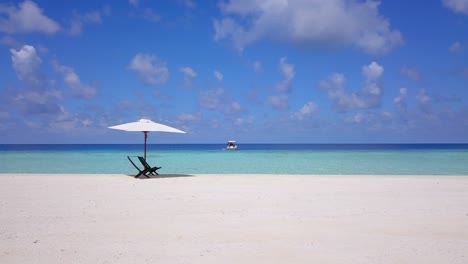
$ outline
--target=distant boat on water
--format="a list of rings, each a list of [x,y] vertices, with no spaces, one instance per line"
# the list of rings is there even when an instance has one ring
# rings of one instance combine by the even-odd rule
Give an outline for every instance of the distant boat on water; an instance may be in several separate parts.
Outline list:
[[[228,150],[233,150],[237,149],[237,145],[236,141],[228,141],[226,148]]]

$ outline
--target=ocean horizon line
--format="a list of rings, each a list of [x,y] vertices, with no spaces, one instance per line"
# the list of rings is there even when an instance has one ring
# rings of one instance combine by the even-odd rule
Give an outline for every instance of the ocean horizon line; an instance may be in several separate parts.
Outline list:
[[[446,143],[440,142],[410,143],[313,143],[301,142],[297,143],[277,142],[264,143],[248,142],[236,141],[239,143],[245,145],[468,145],[468,142],[453,143],[453,142]],[[143,143],[0,143],[0,145],[130,145],[141,144]],[[178,142],[158,143],[147,143],[147,145],[213,145],[226,144],[227,142],[219,142],[197,143],[182,143]]]
[[[237,151],[354,151],[389,151],[426,150],[457,150],[468,151],[468,144],[464,143],[369,143],[337,143],[339,144],[331,143],[238,143]],[[88,151],[110,150],[112,151],[137,150],[143,148],[144,143],[99,143],[81,144],[79,143],[65,144],[56,143],[52,144],[45,143],[37,144],[0,144],[0,151],[4,152],[13,151]],[[226,143],[150,143],[146,145],[148,150],[165,150],[174,151],[178,150],[197,151],[206,151],[221,150],[226,148]]]

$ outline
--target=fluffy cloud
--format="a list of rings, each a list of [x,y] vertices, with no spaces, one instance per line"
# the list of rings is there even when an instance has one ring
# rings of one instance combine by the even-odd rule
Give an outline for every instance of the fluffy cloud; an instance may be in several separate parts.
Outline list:
[[[399,96],[394,99],[394,103],[399,106],[406,105],[407,92],[407,88],[400,88],[399,92]]]
[[[46,82],[41,70],[42,60],[38,55],[35,48],[33,46],[25,45],[19,50],[10,49],[11,55],[12,65],[16,73],[19,80],[28,84],[21,88],[9,91],[5,99],[7,104],[11,104],[12,107],[25,114],[38,115],[49,114],[54,115],[60,112],[60,102],[62,98],[60,91],[54,89],[52,85]]]
[[[224,89],[220,88],[204,91],[199,94],[199,102],[201,107],[211,110],[223,112],[225,114],[229,115],[239,113],[243,111],[243,110],[239,102],[234,101],[228,97],[225,93]]]
[[[194,8],[196,7],[196,3],[192,0],[183,0],[182,2],[185,7],[190,8]]]
[[[384,129],[389,126],[387,125],[383,125],[387,122],[392,121],[393,117],[391,113],[387,112],[383,111],[385,112],[377,113],[370,112],[364,113],[360,112],[353,115],[345,118],[344,121],[345,124],[350,124],[357,125],[363,127],[364,127],[368,130],[379,130]]]
[[[414,81],[418,81],[422,79],[422,77],[419,71],[413,68],[407,66],[403,66],[400,72],[401,75],[406,77]]]
[[[294,119],[298,120],[302,120],[313,114],[317,112],[318,108],[317,104],[311,101],[307,103],[297,112],[293,113],[291,117]]]
[[[289,96],[285,94],[281,94],[279,95],[273,95],[268,97],[265,103],[265,104],[281,110],[283,109],[287,109],[289,106]]]
[[[27,0],[19,4],[19,7],[8,5],[0,4],[0,32],[13,33],[26,33],[37,32],[51,34],[58,32],[60,29],[60,25],[56,22],[44,15],[43,16],[43,11],[37,4],[32,1]]]
[[[156,56],[148,54],[138,53],[132,60],[129,65],[129,68],[137,72],[140,78],[144,83],[151,84],[159,84],[167,82],[169,78],[169,71],[167,67],[165,62],[160,61]]]
[[[375,118],[375,115],[371,113],[371,114],[360,113],[356,113],[355,115],[348,117],[344,120],[347,123],[360,124],[364,122],[367,122]]]
[[[33,46],[25,45],[19,50],[10,49],[12,62],[13,67],[19,79],[27,82],[33,85],[39,85],[43,82],[43,78],[40,69],[42,62],[41,58],[37,55],[36,50]]]
[[[184,84],[187,86],[191,86],[192,84],[193,79],[197,76],[197,74],[192,68],[188,67],[182,67],[181,69],[180,67],[180,72],[182,72],[184,76]]]
[[[199,115],[190,114],[186,113],[182,113],[177,116],[177,120],[183,122],[199,121],[201,118],[201,116]]]
[[[394,99],[394,103],[399,111],[402,113],[408,112],[407,111],[407,88],[401,88],[399,91],[399,96],[395,98]]]
[[[227,114],[232,114],[239,113],[243,111],[242,107],[239,102],[234,101],[227,105],[224,112]]]
[[[253,64],[254,71],[257,73],[260,73],[262,69],[262,64],[261,62],[257,60],[257,62],[256,60]]]
[[[200,93],[199,98],[200,105],[204,108],[213,110],[221,108],[225,104],[223,98],[224,94],[224,90],[220,88],[217,89],[204,91]]]
[[[45,124],[47,128],[55,132],[60,131],[77,131],[77,129],[84,127],[88,127],[94,122],[89,119],[84,117],[79,117],[79,116],[69,112],[64,107],[60,107],[59,111],[54,117],[50,119],[48,124]]]
[[[11,103],[13,103],[14,107],[20,111],[21,113],[35,115],[40,115],[44,114],[49,115],[55,115],[61,111],[61,107],[58,102],[62,99],[61,94],[58,90],[53,89],[41,90],[42,91],[34,90],[23,89],[18,91],[13,97]]]
[[[129,4],[133,6],[138,6],[139,4],[139,0],[129,0]]]
[[[19,41],[14,38],[10,36],[5,36],[0,39],[0,43],[4,44],[11,47],[20,47],[21,45]]]
[[[61,65],[57,62],[53,62],[52,65],[56,71],[62,74],[64,81],[69,87],[72,91],[72,95],[79,98],[88,99],[95,97],[96,93],[96,88],[86,85],[82,83],[79,77],[75,72],[73,68],[67,66]]]
[[[139,17],[151,22],[159,22],[162,18],[163,17],[151,8],[147,7],[140,7],[140,1],[138,0],[129,0],[129,5],[133,6],[132,15],[138,17]]]
[[[430,96],[428,95],[425,89],[421,89],[419,93],[416,98],[418,103],[419,108],[420,106],[421,111],[428,115],[429,115],[432,113],[431,100]]]
[[[345,79],[344,75],[335,73],[326,80],[320,82],[319,87],[323,90],[327,91],[328,95],[335,103],[334,107],[337,112],[347,112],[359,109],[365,109],[379,107],[381,103],[381,99],[383,95],[383,88],[379,80],[383,73],[384,68],[375,62],[362,67],[362,73],[365,79],[364,87],[363,87],[358,91],[347,95],[344,88]]]
[[[453,53],[458,53],[462,51],[463,49],[464,48],[462,43],[458,41],[455,42],[449,46],[449,51]]]
[[[457,13],[460,13],[468,15],[468,1],[466,0],[443,0],[443,4],[448,8]]]
[[[311,47],[322,46],[336,46],[349,45],[357,47],[371,54],[384,54],[403,43],[403,37],[399,31],[391,29],[389,21],[379,14],[378,7],[380,2],[376,1],[338,0],[300,0],[294,1],[272,0],[268,1],[258,0],[247,1],[243,0],[230,0],[219,5],[224,15],[221,19],[214,19],[215,40],[231,39],[235,48],[241,51],[248,45],[263,39],[271,39],[294,44]]]
[[[235,125],[238,126],[252,125],[254,123],[255,119],[253,116],[250,116],[246,118],[236,118],[234,122]]]
[[[215,69],[214,74],[215,78],[219,81],[222,81],[223,79],[223,74],[220,72],[216,70]]]
[[[142,8],[138,10],[137,10],[135,14],[137,16],[151,22],[158,22],[161,20],[162,16],[152,9],[150,8]]]
[[[284,57],[280,59],[280,70],[284,78],[282,82],[281,83],[277,85],[276,90],[280,92],[289,92],[291,89],[291,83],[295,75],[295,71],[294,66],[293,64],[287,64],[286,61],[287,57]]]
[[[110,9],[109,7],[105,7],[102,12],[100,11],[93,11],[86,13],[82,15],[78,14],[75,14],[73,18],[71,23],[70,34],[73,35],[77,35],[81,34],[83,26],[83,25],[88,24],[98,24],[102,23],[102,16],[105,15],[109,15],[110,13]]]

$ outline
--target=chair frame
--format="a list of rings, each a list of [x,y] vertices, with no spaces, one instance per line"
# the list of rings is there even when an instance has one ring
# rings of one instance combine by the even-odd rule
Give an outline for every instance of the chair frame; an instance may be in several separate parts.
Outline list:
[[[138,157],[142,163],[144,167],[144,169],[142,170],[134,163],[130,157],[131,156],[127,156],[128,159],[133,166],[138,170],[138,174],[133,177],[137,178],[142,175],[146,176],[147,178],[151,178],[147,175],[149,174],[154,175],[160,175],[155,171],[157,170],[161,168],[162,167],[151,167],[147,164],[145,160],[144,159],[145,163],[149,166],[145,166],[141,160],[142,157]]]
[[[147,162],[145,158],[141,156],[138,156],[138,160],[139,159],[141,164],[142,164],[145,170],[149,170],[147,171],[149,172],[153,175],[160,175],[156,171],[162,167],[151,167]]]

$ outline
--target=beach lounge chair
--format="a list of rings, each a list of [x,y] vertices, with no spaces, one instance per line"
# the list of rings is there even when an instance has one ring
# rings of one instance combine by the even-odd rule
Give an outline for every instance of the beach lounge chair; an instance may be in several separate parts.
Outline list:
[[[129,156],[127,156],[128,159],[133,166],[138,170],[138,174],[134,177],[137,178],[142,175],[147,176],[145,177],[149,178],[148,174],[153,174],[157,172],[155,171],[161,167],[147,168],[146,167],[142,170],[133,162]]]
[[[143,166],[144,166],[144,169],[148,171],[150,173],[154,175],[159,175],[156,171],[162,167],[151,167],[143,157],[139,156],[138,157],[138,158]]]

